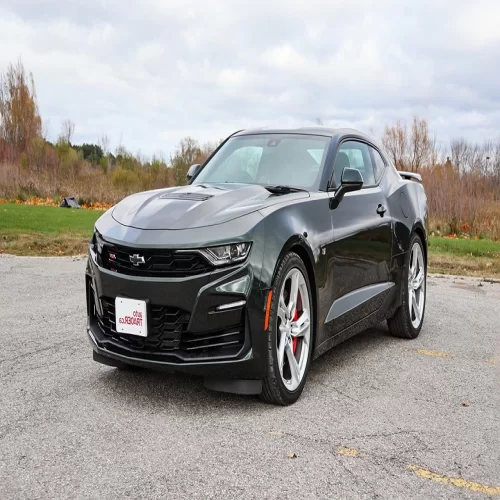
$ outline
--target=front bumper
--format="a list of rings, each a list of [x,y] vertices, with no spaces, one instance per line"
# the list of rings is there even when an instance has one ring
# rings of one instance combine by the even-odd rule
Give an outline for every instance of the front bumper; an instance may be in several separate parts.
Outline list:
[[[187,278],[174,278],[166,279],[137,277],[114,273],[98,266],[93,259],[89,257],[86,274],[87,310],[87,332],[96,357],[117,363],[133,365],[173,372],[182,372],[214,378],[235,379],[261,379],[265,376],[267,364],[267,340],[263,329],[264,307],[264,293],[259,290],[254,283],[252,271],[248,264]],[[147,300],[148,306],[148,323],[152,330],[145,339],[119,334],[113,326],[114,299],[118,296]],[[216,306],[246,300],[243,307],[220,312],[216,311]],[[225,285],[237,282],[245,278],[249,284],[247,290],[234,292],[232,288]]]

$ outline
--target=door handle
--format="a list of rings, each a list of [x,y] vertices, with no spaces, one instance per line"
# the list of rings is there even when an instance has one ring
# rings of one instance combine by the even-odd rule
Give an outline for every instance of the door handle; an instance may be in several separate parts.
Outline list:
[[[384,215],[384,214],[387,210],[387,209],[384,205],[380,204],[379,204],[376,210],[377,214],[379,214],[382,218]]]

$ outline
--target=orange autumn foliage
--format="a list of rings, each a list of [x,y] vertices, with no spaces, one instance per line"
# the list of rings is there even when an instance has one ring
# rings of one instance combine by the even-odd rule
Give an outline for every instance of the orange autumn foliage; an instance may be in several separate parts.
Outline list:
[[[32,197],[26,200],[14,200],[0,199],[0,204],[13,203],[22,205],[45,206],[59,207],[59,202],[50,197],[44,198],[36,197]],[[110,203],[100,202],[89,202],[91,203],[82,204],[81,207],[82,209],[93,210],[99,210],[103,211],[107,210],[114,205]]]

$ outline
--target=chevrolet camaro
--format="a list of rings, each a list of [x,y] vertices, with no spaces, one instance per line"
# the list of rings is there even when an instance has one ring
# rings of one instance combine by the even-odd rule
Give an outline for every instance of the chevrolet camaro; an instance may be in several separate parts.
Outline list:
[[[283,406],[297,401],[304,387],[311,361],[353,335],[386,320],[392,335],[408,339],[416,338],[423,326],[426,299],[427,243],[427,199],[418,173],[398,172],[383,149],[370,138],[356,130],[317,128],[242,130],[228,137],[202,165],[193,165],[188,172],[188,185],[132,194],[102,215],[95,224],[86,271],[87,331],[95,361],[121,369],[134,366],[200,375],[210,389],[241,394],[260,394],[263,400]]]

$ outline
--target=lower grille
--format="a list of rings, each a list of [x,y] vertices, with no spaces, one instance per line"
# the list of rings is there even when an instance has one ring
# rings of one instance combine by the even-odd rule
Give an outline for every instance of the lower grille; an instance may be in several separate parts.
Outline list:
[[[148,337],[139,337],[122,333],[116,332],[115,299],[104,297],[101,300],[103,315],[97,317],[99,325],[104,334],[125,347],[136,349],[143,349],[157,351],[171,351],[179,348],[182,332],[186,330],[190,318],[190,314],[176,308],[157,306],[151,306],[151,325],[149,325],[149,333]]]
[[[116,332],[115,298],[101,297],[102,315],[96,314],[97,323],[106,340],[116,346],[125,348],[140,353],[155,355],[167,354],[174,354],[182,358],[191,358],[225,356],[232,356],[239,353],[244,344],[245,338],[243,322],[231,329],[209,333],[194,334],[187,331],[190,318],[190,314],[180,309],[171,307],[154,305],[149,306],[150,311],[147,338]]]

